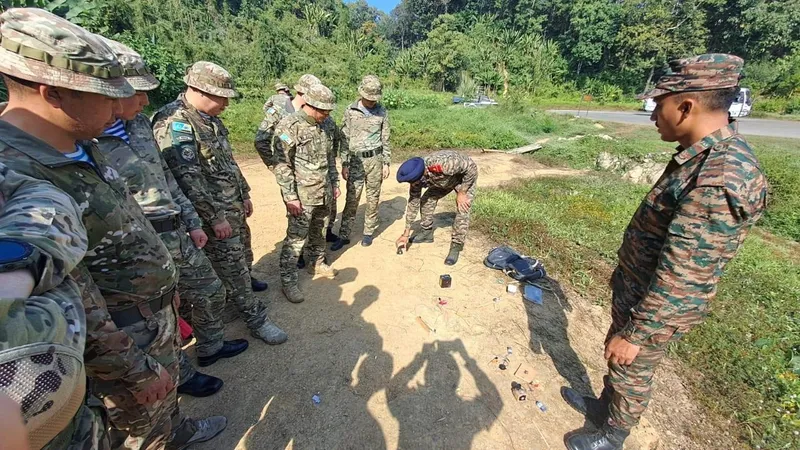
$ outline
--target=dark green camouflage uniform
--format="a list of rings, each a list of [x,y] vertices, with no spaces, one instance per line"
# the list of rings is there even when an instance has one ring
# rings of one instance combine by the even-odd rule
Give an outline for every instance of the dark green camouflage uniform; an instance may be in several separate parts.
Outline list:
[[[618,335],[641,348],[631,366],[621,366],[609,361],[609,375],[605,380],[605,391],[611,393],[610,424],[627,431],[636,425],[650,400],[654,372],[664,355],[669,344],[676,341],[705,319],[726,264],[734,257],[749,231],[762,215],[767,201],[767,181],[754,152],[744,137],[738,133],[735,122],[707,136],[688,148],[679,147],[659,180],[641,203],[624,234],[623,242],[618,252],[619,263],[612,277],[612,322],[606,341]],[[671,61],[669,70],[645,97],[655,97],[676,92],[688,92],[737,87],[743,61],[733,55],[709,54]]]
[[[263,109],[265,116],[260,125],[257,132],[254,144],[256,149],[266,166],[273,171],[276,163],[274,154],[272,151],[272,142],[275,128],[281,119],[295,112],[291,97],[286,94],[279,93],[270,97],[264,105]]]
[[[438,201],[451,192],[466,193],[470,201],[474,200],[477,185],[478,169],[474,161],[468,156],[452,150],[446,150],[433,153],[423,158],[425,162],[425,168],[424,173],[420,181],[411,183],[406,214],[406,228],[410,230],[419,210],[421,218],[420,227],[425,230],[431,229],[433,225],[433,217]],[[457,211],[452,230],[452,243],[465,244],[470,220],[470,211],[463,212]],[[427,187],[423,195],[422,188]]]
[[[86,322],[79,286],[70,275],[84,255],[88,244],[86,234],[77,205],[73,199],[49,183],[15,173],[0,162],[0,239],[12,239],[30,244],[36,248],[44,261],[39,279],[35,280],[33,295],[26,299],[1,299],[0,304],[0,391],[19,403],[29,432],[29,440],[33,448],[81,450],[108,449],[107,418],[102,404],[86,390],[83,356],[86,339]],[[45,382],[53,388],[45,391],[39,387]]]
[[[179,268],[179,280],[178,289],[181,300],[181,313],[190,319],[197,339],[197,356],[210,356],[222,349],[224,333],[221,315],[225,301],[225,290],[203,250],[196,248],[186,231],[202,229],[202,222],[191,203],[181,190],[163,158],[154,137],[150,120],[140,113],[136,118],[125,123],[125,128],[130,140],[130,145],[117,136],[105,134],[98,138],[98,147],[125,180],[129,190],[144,211],[147,218],[152,222],[175,220],[177,225],[174,230],[158,233]],[[191,379],[195,372],[184,352],[181,352],[181,383]]]

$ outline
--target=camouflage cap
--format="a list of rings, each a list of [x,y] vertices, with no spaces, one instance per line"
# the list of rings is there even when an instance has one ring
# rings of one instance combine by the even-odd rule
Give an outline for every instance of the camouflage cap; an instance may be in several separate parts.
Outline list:
[[[382,94],[382,85],[378,77],[374,75],[368,75],[363,78],[361,83],[358,88],[359,95],[363,98],[370,101],[380,101]]]
[[[319,83],[310,87],[307,93],[305,93],[304,97],[307,104],[318,109],[330,111],[336,108],[336,101],[335,94],[327,87]]]
[[[194,63],[188,70],[184,80],[187,85],[209,94],[221,97],[230,98],[236,97],[237,95],[232,77],[229,72],[220,66],[214,63],[205,61],[200,61]]]
[[[124,76],[132,87],[137,91],[150,91],[159,87],[159,82],[146,66],[141,55],[126,45],[116,41],[100,36],[103,41],[113,50],[123,69]]]
[[[288,91],[289,91],[289,87],[285,84],[281,82],[277,82],[274,86],[275,90],[279,92],[283,90]]]
[[[311,86],[321,83],[320,79],[315,76],[311,74],[305,74],[300,77],[298,81],[294,87],[295,91],[302,94],[307,93]]]
[[[46,85],[66,88],[77,91],[93,93],[115,98],[131,97],[135,92],[124,77],[122,68],[114,53],[98,36],[51,13],[38,8],[13,8],[0,14],[0,72],[21,79]]]
[[[640,99],[653,98],[672,93],[713,90],[734,87],[738,86],[744,63],[743,59],[733,54],[704,54],[686,58],[677,59],[670,61],[666,73],[659,78],[654,89],[636,98]]]

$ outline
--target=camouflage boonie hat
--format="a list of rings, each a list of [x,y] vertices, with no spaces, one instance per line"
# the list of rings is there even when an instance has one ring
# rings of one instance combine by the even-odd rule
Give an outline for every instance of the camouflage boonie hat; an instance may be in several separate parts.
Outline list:
[[[205,61],[200,61],[193,64],[188,70],[184,80],[187,85],[209,94],[221,97],[230,98],[236,97],[237,95],[232,77],[229,72],[220,66],[214,63]]]
[[[311,74],[305,74],[300,77],[298,81],[294,87],[295,91],[303,94],[308,92],[311,86],[321,83],[320,79],[315,76]]]
[[[283,91],[281,90],[289,91],[289,87],[285,84],[281,82],[277,82],[274,86],[275,90],[278,92]]]
[[[129,47],[119,42],[100,36],[103,40],[114,52],[123,69],[124,76],[132,87],[137,91],[150,91],[158,88],[160,83],[152,73],[147,68],[141,55]]]
[[[738,86],[741,78],[744,60],[736,55],[715,53],[717,54],[704,54],[670,61],[666,73],[660,77],[654,89],[636,98],[640,99],[653,98],[672,93],[713,90],[734,87]]]
[[[136,92],[124,78],[122,68],[114,53],[98,36],[47,11],[35,8],[14,8],[6,11],[0,15],[0,72],[27,81],[83,92],[94,93],[114,98],[130,97]]]
[[[359,95],[366,100],[378,102],[382,96],[382,85],[378,77],[374,75],[368,75],[363,78],[361,83],[358,88]]]
[[[304,97],[307,104],[321,110],[325,110],[330,111],[336,108],[336,103],[335,94],[328,88],[321,84],[317,84],[310,87],[310,89],[305,93]]]

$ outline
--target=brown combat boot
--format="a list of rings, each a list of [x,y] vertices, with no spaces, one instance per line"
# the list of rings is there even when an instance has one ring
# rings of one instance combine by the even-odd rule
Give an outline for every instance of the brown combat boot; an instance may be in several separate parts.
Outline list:
[[[313,276],[318,277],[316,276],[322,277],[333,278],[337,275],[338,271],[329,265],[321,258],[316,264],[309,264],[307,267],[307,272]]]

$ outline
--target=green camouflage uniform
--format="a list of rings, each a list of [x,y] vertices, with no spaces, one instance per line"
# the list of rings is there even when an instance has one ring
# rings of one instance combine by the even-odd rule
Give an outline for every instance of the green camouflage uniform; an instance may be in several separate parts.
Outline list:
[[[87,374],[94,379],[92,391],[104,400],[109,413],[112,448],[162,448],[173,433],[177,433],[173,443],[179,444],[195,433],[194,422],[180,417],[174,388],[165,400],[146,406],[137,404],[135,395],[147,390],[150,383],[159,379],[164,370],[177,382],[177,360],[179,339],[172,302],[178,274],[169,253],[116,172],[90,142],[80,143],[94,164],[72,160],[44,142],[0,120],[0,161],[16,172],[49,181],[72,197],[80,208],[88,239],[88,251],[72,276],[81,289],[86,319],[86,345],[84,360]],[[96,36],[52,14],[36,9],[12,9],[3,13],[0,28],[4,42],[0,50],[0,72],[31,81],[116,98],[132,96],[135,91],[123,76],[123,71],[112,50]],[[117,326],[115,320],[138,318],[144,319],[123,327]],[[63,69],[63,61],[69,61],[71,69]],[[47,61],[60,61],[59,68]],[[91,290],[91,280],[100,288]],[[48,58],[28,57],[43,54]]]
[[[181,190],[163,158],[153,135],[150,120],[140,113],[136,118],[124,124],[130,144],[116,136],[105,134],[98,138],[98,147],[126,182],[129,190],[144,211],[145,215],[151,222],[174,221],[175,229],[158,233],[179,268],[179,280],[178,289],[181,299],[181,312],[190,317],[197,341],[196,347],[198,356],[210,356],[222,349],[224,333],[221,316],[225,301],[225,290],[205,253],[194,245],[186,231],[202,229],[202,222],[191,203]],[[181,382],[191,379],[195,371],[182,351],[181,360]]]
[[[102,404],[86,390],[83,356],[86,340],[86,320],[82,305],[81,290],[70,274],[82,259],[87,247],[86,231],[81,221],[78,206],[73,199],[49,183],[15,173],[0,162],[0,239],[12,239],[30,244],[40,253],[40,277],[35,282],[33,296],[26,299],[1,299],[0,308],[0,391],[19,403],[29,432],[29,440],[33,448],[81,450],[110,448],[107,431],[107,418]],[[51,390],[39,389],[42,382],[52,386]]]
[[[188,103],[183,94],[177,100],[161,108],[153,118],[153,131],[163,156],[182,190],[191,201],[203,221],[203,226],[209,240],[204,250],[225,288],[228,302],[236,305],[251,330],[259,329],[267,320],[266,306],[253,295],[250,272],[253,259],[250,238],[250,231],[245,219],[244,200],[249,199],[250,188],[233,157],[227,130],[219,118],[203,114]],[[231,237],[221,240],[216,238],[212,226],[221,224],[224,220],[228,221],[233,231]]]
[[[263,109],[265,116],[257,131],[254,146],[267,167],[271,170],[274,170],[275,162],[274,155],[272,151],[272,140],[275,128],[281,119],[295,112],[291,97],[281,92],[270,97],[264,105]]]
[[[324,233],[333,198],[333,189],[338,187],[338,175],[335,162],[335,145],[338,140],[338,132],[334,121],[329,118],[319,124],[304,111],[299,111],[279,121],[272,144],[276,159],[275,173],[284,202],[299,200],[305,212],[297,218],[287,214],[288,221],[287,234],[280,255],[280,272],[283,287],[296,286],[298,278],[296,264],[307,238],[308,264],[312,267],[322,261],[325,250],[325,237]],[[322,85],[315,85],[311,91],[318,87],[323,88],[332,100],[333,94]],[[334,106],[332,101],[325,108]]]
[[[425,162],[425,170],[420,182],[411,183],[406,214],[406,228],[410,230],[419,210],[421,218],[421,228],[425,230],[431,229],[433,225],[433,217],[438,200],[444,197],[451,192],[466,193],[470,201],[474,200],[478,174],[478,167],[471,158],[456,151],[446,150],[433,153],[423,158]],[[452,231],[452,242],[458,244],[464,244],[466,239],[470,220],[470,211],[463,212],[457,211]],[[423,187],[428,187],[423,195],[422,191]]]
[[[617,428],[628,430],[636,425],[650,400],[654,372],[666,352],[668,344],[677,341],[707,316],[720,277],[726,265],[735,255],[750,229],[760,218],[766,206],[767,181],[752,148],[738,131],[735,122],[707,136],[688,148],[679,147],[662,176],[642,202],[626,230],[618,253],[619,263],[612,277],[613,298],[612,321],[606,340],[618,335],[641,348],[631,366],[620,366],[610,362],[604,388],[611,393],[610,422]],[[672,71],[660,79],[655,90],[646,95],[652,97],[677,92],[688,92],[737,86],[743,61],[736,56],[716,54],[671,61]]]
[[[343,239],[348,239],[355,220],[355,216],[365,183],[367,199],[365,217],[364,235],[372,236],[379,225],[378,208],[383,177],[383,167],[391,164],[391,151],[389,143],[390,127],[388,111],[381,105],[377,105],[372,109],[367,108],[358,101],[348,107],[344,114],[342,130],[342,143],[340,153],[343,167],[348,167],[348,174],[346,198],[339,235]],[[359,88],[360,95],[368,100],[378,101],[380,97],[381,87],[377,77],[367,76]]]

